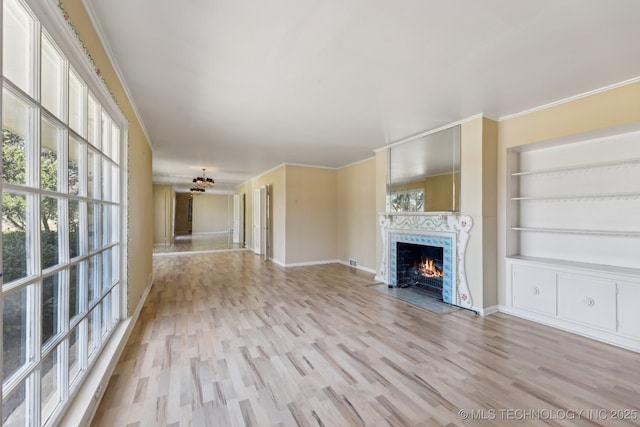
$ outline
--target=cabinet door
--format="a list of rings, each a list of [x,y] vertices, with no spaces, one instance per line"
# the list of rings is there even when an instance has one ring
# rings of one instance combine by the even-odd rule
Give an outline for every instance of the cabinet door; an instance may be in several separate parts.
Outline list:
[[[561,318],[612,331],[616,331],[616,284],[612,281],[590,278],[582,276],[565,274],[558,274],[558,311]]]
[[[519,265],[513,265],[512,274],[513,306],[535,311],[546,314],[555,316],[557,311],[556,308],[556,273],[550,270],[527,267]]]
[[[624,335],[636,338],[640,338],[640,308],[640,284],[620,283],[618,285],[618,304],[619,332]]]

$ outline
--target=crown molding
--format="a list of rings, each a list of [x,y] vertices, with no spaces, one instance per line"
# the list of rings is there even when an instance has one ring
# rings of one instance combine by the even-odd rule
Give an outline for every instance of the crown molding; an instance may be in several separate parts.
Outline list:
[[[95,12],[95,10],[89,0],[82,0],[83,5],[98,37],[105,51],[108,58],[133,110],[137,120],[145,136],[150,149],[153,151],[153,145],[150,136],[142,119],[136,104],[122,73],[119,65],[112,50]]]

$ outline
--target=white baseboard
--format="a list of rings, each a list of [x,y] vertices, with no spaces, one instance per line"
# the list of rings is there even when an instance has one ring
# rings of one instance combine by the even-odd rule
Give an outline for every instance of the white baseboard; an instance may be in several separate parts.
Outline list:
[[[238,248],[236,249],[214,249],[210,250],[190,251],[163,252],[153,253],[153,257],[172,256],[193,255],[213,253],[222,252],[229,252],[246,251],[250,250],[246,248]]]
[[[307,262],[293,263],[285,264],[285,268],[294,267],[307,266],[320,265],[329,264],[340,263],[340,261],[336,259],[332,260],[328,260],[312,261]]]
[[[551,327],[588,338],[592,339],[640,353],[640,340],[627,337],[572,322],[565,320],[516,308],[504,306],[500,306],[500,312]]]
[[[342,260],[335,259],[331,260],[325,260],[313,261],[294,263],[285,263],[276,259],[270,259],[271,262],[284,268],[298,267],[307,266],[321,265],[330,264],[339,264],[347,266],[358,269],[371,274],[376,274],[375,270],[360,266],[350,266],[349,263]]]
[[[81,385],[70,397],[70,403],[65,411],[55,424],[57,426],[89,426],[95,415],[101,400],[105,392],[112,374],[119,360],[153,285],[153,273],[148,277],[147,285],[133,314],[128,318],[121,321],[112,333],[102,352],[92,364]]]
[[[275,259],[271,259],[270,261],[279,266],[283,268],[286,268],[286,264],[283,262],[279,260]]]
[[[377,273],[378,272],[374,269],[369,268],[357,265],[358,266],[351,266],[348,261],[338,260],[337,262],[344,265],[369,273],[376,275]]]

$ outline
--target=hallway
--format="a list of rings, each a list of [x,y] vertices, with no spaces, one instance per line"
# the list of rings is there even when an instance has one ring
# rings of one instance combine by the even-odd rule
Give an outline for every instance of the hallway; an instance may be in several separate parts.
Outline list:
[[[169,254],[177,252],[198,252],[219,251],[243,249],[242,245],[238,243],[233,243],[232,232],[222,232],[220,233],[211,233],[180,235],[176,236],[172,244],[155,244],[153,250],[154,254]]]
[[[640,397],[640,354],[611,346],[503,314],[479,318],[464,309],[445,314],[434,314],[367,287],[373,283],[372,275],[335,264],[284,269],[263,260],[247,250],[187,256],[154,256],[155,283],[94,419],[94,426],[352,426],[421,426],[481,424],[461,417],[460,409],[494,411],[493,425],[514,425],[500,410],[525,408],[554,411],[562,410],[625,409],[636,412],[628,425],[637,425]],[[611,425],[606,420],[592,419],[554,420],[553,425]],[[525,425],[549,425],[545,420],[528,421]]]

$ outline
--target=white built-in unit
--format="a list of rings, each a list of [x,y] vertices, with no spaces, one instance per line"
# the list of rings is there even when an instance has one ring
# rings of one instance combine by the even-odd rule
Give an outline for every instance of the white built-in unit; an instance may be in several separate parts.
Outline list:
[[[507,159],[507,211],[506,312],[634,350],[640,352],[640,131],[637,125],[632,131],[629,127],[582,136],[530,144],[509,149]]]

